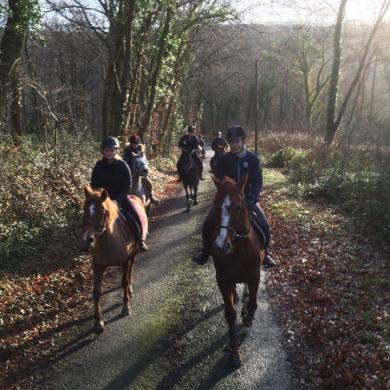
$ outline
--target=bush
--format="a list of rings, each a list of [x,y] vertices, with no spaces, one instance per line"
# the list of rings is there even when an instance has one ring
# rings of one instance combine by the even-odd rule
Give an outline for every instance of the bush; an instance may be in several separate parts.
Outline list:
[[[50,143],[44,142],[39,138],[25,137],[21,140],[21,146],[13,147],[11,140],[4,136],[0,138],[0,204],[2,215],[0,227],[0,272],[14,272],[25,267],[35,258],[51,257],[54,253],[57,257],[69,250],[69,246],[64,245],[64,240],[76,230],[80,223],[83,198],[82,186],[89,181],[91,169],[98,156],[95,143],[85,134],[78,137],[62,134],[60,143],[56,149]]]

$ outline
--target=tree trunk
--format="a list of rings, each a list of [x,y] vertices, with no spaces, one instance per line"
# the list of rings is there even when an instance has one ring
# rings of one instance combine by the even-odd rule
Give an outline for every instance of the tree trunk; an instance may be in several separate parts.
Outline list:
[[[331,144],[334,138],[336,130],[335,125],[336,108],[339,83],[341,60],[341,36],[342,28],[347,0],[341,0],[338,13],[334,36],[334,54],[333,63],[330,81],[328,100],[327,107],[327,115],[325,141],[326,143]]]

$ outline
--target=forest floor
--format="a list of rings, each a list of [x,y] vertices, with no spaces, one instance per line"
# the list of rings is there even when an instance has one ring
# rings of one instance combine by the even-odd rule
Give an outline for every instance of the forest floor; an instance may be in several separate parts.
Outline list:
[[[277,170],[265,169],[266,190],[263,195],[263,202],[273,230],[272,253],[278,261],[278,267],[269,271],[267,277],[267,288],[274,311],[284,332],[286,347],[301,388],[385,388],[390,386],[389,379],[390,358],[389,339],[390,334],[389,307],[390,275],[387,255],[389,250],[371,236],[360,233],[353,221],[325,202],[305,199],[298,197],[287,177]],[[80,255],[73,259],[68,267],[58,267],[55,271],[22,277],[9,276],[0,280],[0,388],[25,387],[33,385],[39,378],[39,373],[61,350],[61,345],[80,323],[80,314],[90,311],[91,272],[89,256]],[[175,176],[153,171],[157,196],[164,201],[174,197],[179,187]],[[77,236],[71,239],[76,244]]]
[[[266,213],[269,217],[273,232],[272,252],[278,262],[278,267],[269,272],[267,290],[279,320],[285,332],[286,344],[291,353],[292,364],[303,387],[338,389],[355,388],[385,389],[390,387],[390,320],[389,316],[390,290],[389,248],[368,233],[364,234],[354,222],[328,203],[317,199],[309,200],[295,196],[297,192],[286,176],[276,169],[265,169],[266,190],[263,195]]]

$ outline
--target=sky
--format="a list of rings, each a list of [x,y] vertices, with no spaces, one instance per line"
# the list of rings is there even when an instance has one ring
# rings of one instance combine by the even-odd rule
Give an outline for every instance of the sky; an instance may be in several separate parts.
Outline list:
[[[295,22],[325,23],[334,22],[340,0],[240,0],[236,2],[236,8],[240,11],[243,22],[250,23]],[[367,22],[374,20],[376,14],[379,6],[382,0],[349,0],[347,4],[346,17],[350,21]],[[286,5],[284,6],[279,4],[290,4],[295,3],[294,7]]]

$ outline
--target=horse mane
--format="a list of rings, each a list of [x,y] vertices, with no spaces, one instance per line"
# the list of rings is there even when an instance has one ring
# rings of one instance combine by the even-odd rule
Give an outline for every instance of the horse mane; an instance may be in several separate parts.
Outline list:
[[[119,216],[119,209],[118,204],[109,198],[111,197],[107,197],[107,198],[102,204],[105,210],[108,211],[107,223],[108,227],[108,228],[111,232],[113,228],[113,226],[115,222]]]

